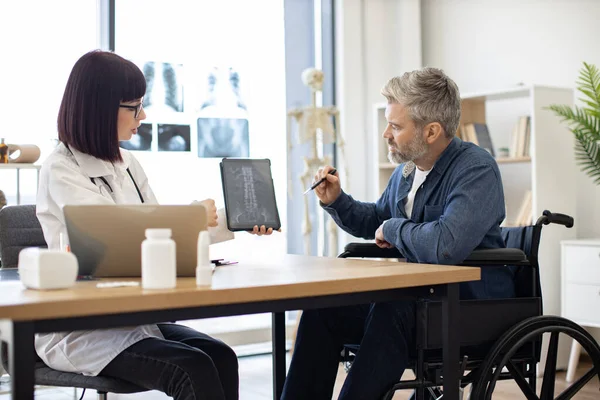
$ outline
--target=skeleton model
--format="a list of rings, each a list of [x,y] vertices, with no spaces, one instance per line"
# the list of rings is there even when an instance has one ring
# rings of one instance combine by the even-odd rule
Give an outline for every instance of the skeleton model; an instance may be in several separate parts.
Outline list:
[[[344,142],[340,132],[339,112],[334,106],[322,107],[317,107],[317,93],[322,91],[324,76],[322,71],[314,68],[310,68],[303,71],[302,76],[303,83],[311,89],[312,105],[289,110],[287,114],[288,152],[292,150],[292,120],[296,121],[298,128],[298,137],[299,145],[310,141],[311,147],[310,157],[304,157],[304,171],[300,178],[303,187],[307,189],[311,186],[314,176],[320,167],[327,164],[331,164],[331,156],[323,156],[323,146],[334,142],[340,151],[343,159],[345,159],[343,150]],[[312,226],[309,216],[309,195],[304,197],[304,216],[303,229],[305,254],[311,254],[310,241]],[[333,220],[329,219],[327,227],[329,240],[329,252],[333,257],[337,251],[337,228]],[[288,187],[291,195],[292,186],[291,177],[291,168],[287,168],[289,172],[288,181]],[[348,178],[347,168],[344,168],[345,177]],[[335,121],[335,128],[332,122],[332,117]]]

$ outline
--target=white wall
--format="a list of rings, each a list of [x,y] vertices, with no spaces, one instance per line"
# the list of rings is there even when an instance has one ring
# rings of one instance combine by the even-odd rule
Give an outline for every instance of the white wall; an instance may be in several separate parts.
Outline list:
[[[373,134],[377,140],[382,140],[381,133],[373,131],[372,104],[386,100],[380,95],[380,90],[390,78],[404,71],[421,67],[420,0],[391,1],[387,0],[337,0],[336,7],[337,16],[336,31],[336,91],[337,105],[340,109],[342,133],[346,142],[346,154],[349,165],[349,178],[347,182],[342,182],[343,188],[360,200],[374,201],[375,184],[374,180],[376,161],[373,157]]]
[[[506,88],[522,82],[574,87],[583,61],[600,66],[600,54],[597,43],[600,36],[600,25],[597,20],[600,13],[600,1],[589,0],[480,0],[422,0],[422,23],[423,65],[443,68],[457,83],[462,92],[475,92]],[[578,169],[576,197],[576,213],[575,230],[578,238],[600,237],[600,187],[594,186],[591,179]],[[600,341],[600,330],[589,329]]]
[[[337,0],[338,24],[336,33],[337,47],[337,103],[341,111],[343,133],[347,142],[347,155],[350,162],[348,182],[351,194],[362,200],[374,200],[375,164],[372,135],[381,135],[373,130],[372,104],[384,100],[378,92],[389,77],[426,65],[443,68],[457,83],[463,93],[488,91],[510,87],[522,82],[560,86],[574,87],[583,61],[600,66],[600,54],[596,43],[600,34],[597,18],[600,13],[600,1],[590,0],[423,0]],[[578,170],[576,197],[577,204],[575,230],[579,238],[600,237],[600,188],[593,185],[590,179]],[[341,236],[340,245],[353,239]]]
[[[422,0],[422,33],[424,65],[443,68],[457,83],[462,92],[485,91],[510,87],[520,82],[574,87],[580,69],[584,61],[600,66],[600,54],[597,43],[600,31],[597,18],[600,13],[600,1],[590,0],[556,0],[551,2],[542,0]],[[581,217],[575,223],[577,237],[600,237],[600,211],[597,206],[600,196],[600,188],[596,187],[586,175],[578,172],[577,191],[577,215]]]
[[[511,87],[521,82],[574,87],[583,60],[600,66],[600,54],[596,43],[600,34],[597,18],[600,13],[600,1],[590,0],[405,0],[337,0],[338,23],[336,28],[337,54],[337,104],[341,111],[341,127],[347,143],[346,152],[349,162],[349,178],[347,183],[352,194],[359,199],[372,200],[374,168],[372,135],[380,135],[372,129],[372,104],[384,100],[378,92],[389,77],[424,65],[441,67],[456,81],[462,92],[479,92]],[[600,188],[594,186],[587,176],[579,171],[577,190],[577,215],[586,216],[575,221],[577,234],[579,238],[600,237],[600,210],[596,205],[600,200]]]
[[[380,90],[388,79],[402,71],[418,68],[421,64],[420,0],[404,0],[400,1],[380,0],[336,0],[336,104],[340,110],[341,120],[341,132],[346,142],[345,153],[349,176],[342,175],[342,188],[358,200],[369,201],[376,201],[375,190],[376,159],[373,157],[375,140],[383,140],[380,133],[373,130],[372,105],[385,99],[380,95]],[[346,243],[358,240],[339,230],[339,250],[341,251]]]

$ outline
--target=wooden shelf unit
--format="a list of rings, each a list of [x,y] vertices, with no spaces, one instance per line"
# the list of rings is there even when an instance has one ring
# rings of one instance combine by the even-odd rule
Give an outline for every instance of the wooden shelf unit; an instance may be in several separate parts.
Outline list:
[[[498,164],[517,163],[526,163],[531,162],[531,157],[529,156],[523,156],[521,157],[496,157],[496,161]]]

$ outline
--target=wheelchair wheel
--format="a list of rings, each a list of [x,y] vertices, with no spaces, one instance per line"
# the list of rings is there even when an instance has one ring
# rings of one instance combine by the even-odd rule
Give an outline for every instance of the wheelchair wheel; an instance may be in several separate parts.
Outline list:
[[[512,377],[516,382],[526,399],[538,399],[542,400],[555,399],[570,399],[584,387],[586,383],[596,376],[600,379],[600,348],[594,339],[583,328],[571,321],[560,317],[550,316],[538,316],[526,320],[518,324],[505,333],[494,345],[479,368],[471,393],[471,399],[492,399],[492,394],[502,371],[506,367]],[[558,349],[558,338],[560,333],[565,334],[575,340],[585,349],[592,359],[593,365],[583,376],[555,397],[556,365]],[[535,393],[535,385],[529,384],[520,369],[513,364],[511,359],[520,348],[524,345],[542,337],[546,333],[550,334],[549,344],[540,396]]]

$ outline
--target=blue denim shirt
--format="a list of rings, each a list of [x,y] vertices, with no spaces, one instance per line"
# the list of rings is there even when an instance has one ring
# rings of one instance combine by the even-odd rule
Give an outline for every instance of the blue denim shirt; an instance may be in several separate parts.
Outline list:
[[[505,202],[500,172],[494,158],[486,151],[478,146],[455,137],[440,156],[425,181],[415,195],[411,218],[407,218],[404,205],[415,175],[414,171],[407,176],[403,176],[404,164],[399,165],[393,172],[387,187],[379,200],[375,203],[359,202],[344,192],[331,204],[324,207],[342,229],[352,235],[366,239],[373,239],[379,226],[386,220],[383,230],[385,240],[396,246],[409,262],[455,265],[461,263],[473,250],[483,248],[504,248],[500,225],[505,217]],[[515,297],[513,268],[501,267],[484,267],[481,272],[481,281],[461,283],[461,299]]]

